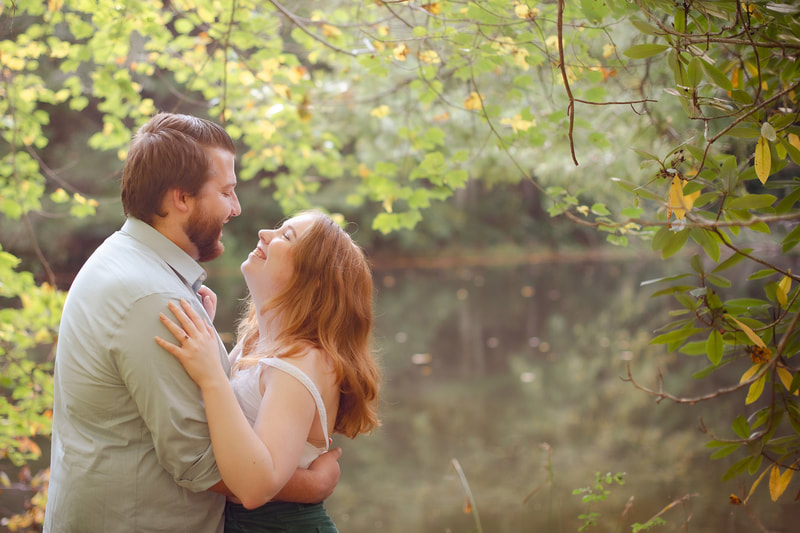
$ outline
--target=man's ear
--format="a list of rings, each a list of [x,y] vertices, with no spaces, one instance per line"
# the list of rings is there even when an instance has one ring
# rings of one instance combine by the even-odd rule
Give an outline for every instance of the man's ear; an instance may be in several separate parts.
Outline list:
[[[167,191],[166,199],[168,204],[168,209],[173,209],[181,213],[187,213],[190,209],[189,204],[190,198],[193,196],[178,188],[174,188]]]

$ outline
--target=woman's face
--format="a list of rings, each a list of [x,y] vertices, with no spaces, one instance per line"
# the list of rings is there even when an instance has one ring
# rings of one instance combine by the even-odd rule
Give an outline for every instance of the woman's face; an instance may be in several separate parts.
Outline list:
[[[262,303],[285,288],[294,272],[294,255],[293,250],[297,240],[314,221],[311,215],[305,214],[288,219],[280,228],[272,230],[263,229],[258,232],[259,240],[256,247],[242,264],[241,269],[246,282],[256,304]]]

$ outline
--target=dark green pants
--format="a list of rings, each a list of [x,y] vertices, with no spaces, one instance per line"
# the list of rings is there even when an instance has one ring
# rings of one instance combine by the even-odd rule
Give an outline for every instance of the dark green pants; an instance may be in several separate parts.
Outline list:
[[[227,502],[225,513],[225,533],[339,533],[322,503],[316,504],[305,504],[285,502],[270,502],[256,509],[248,510],[241,505]]]

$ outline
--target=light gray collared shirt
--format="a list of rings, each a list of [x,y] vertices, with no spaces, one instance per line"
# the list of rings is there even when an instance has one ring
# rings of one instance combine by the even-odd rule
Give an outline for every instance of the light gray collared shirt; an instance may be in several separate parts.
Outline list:
[[[184,298],[206,317],[196,292],[207,275],[201,266],[170,240],[144,222],[130,217],[119,231],[110,236],[85,263],[68,292],[60,326],[55,363],[53,428],[50,481],[44,528],[45,533],[78,532],[82,533],[151,532],[222,533],[225,497],[205,490],[221,480],[215,463],[200,392],[176,359],[154,342],[155,334],[172,341],[173,337],[159,321],[158,312],[169,313],[166,303]],[[224,344],[220,340],[220,359],[230,372]]]

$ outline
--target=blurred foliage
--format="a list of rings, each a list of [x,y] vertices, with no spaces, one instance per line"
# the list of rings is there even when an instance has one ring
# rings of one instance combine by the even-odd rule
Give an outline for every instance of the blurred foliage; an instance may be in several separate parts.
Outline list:
[[[261,189],[286,213],[314,205],[345,214],[371,249],[420,246],[430,252],[468,234],[481,246],[496,239],[495,222],[517,243],[528,246],[549,213],[598,232],[542,232],[551,246],[603,236],[614,245],[627,245],[631,237],[646,239],[663,258],[687,254],[685,274],[659,281],[670,285],[655,294],[674,297],[679,307],[653,341],[690,356],[706,355],[710,366],[695,377],[706,378],[727,367],[737,376],[694,398],[632,384],[660,398],[688,404],[747,389],[746,400],[727,434],[711,434],[714,458],[735,453],[742,457],[727,475],[755,477],[743,504],[763,479],[775,501],[787,490],[800,458],[800,373],[791,360],[798,348],[798,276],[791,271],[791,253],[800,240],[797,169],[800,158],[798,107],[800,29],[795,2],[624,0],[557,2],[327,2],[323,11],[316,2],[185,0],[156,1],[2,0],[0,9],[0,214],[3,218],[2,396],[8,417],[0,426],[0,456],[19,463],[36,456],[31,437],[48,434],[50,358],[63,294],[54,264],[67,265],[102,238],[87,230],[96,218],[119,220],[115,181],[133,131],[159,109],[203,114],[224,124],[240,148],[238,175],[256,203]],[[756,262],[762,269],[747,279],[728,279],[722,274],[739,261]],[[249,212],[253,221],[276,216],[266,200]],[[485,191],[510,190],[507,200],[493,205]],[[71,237],[76,225],[88,231]]]

